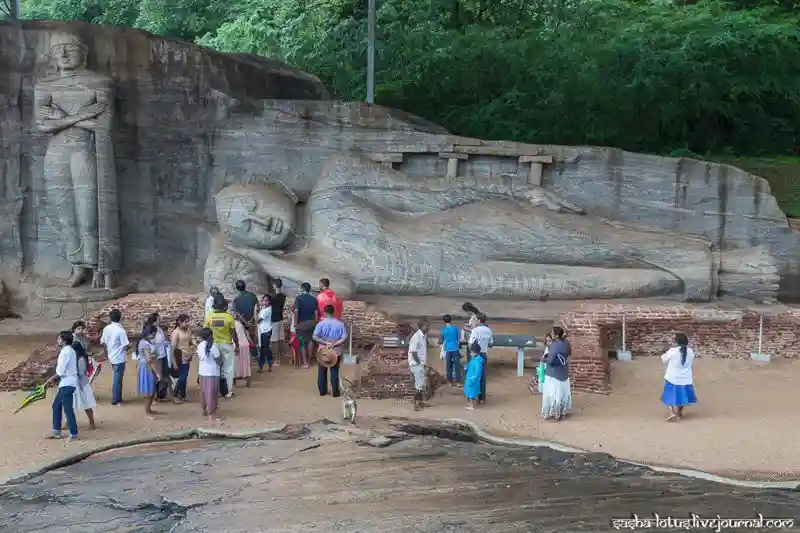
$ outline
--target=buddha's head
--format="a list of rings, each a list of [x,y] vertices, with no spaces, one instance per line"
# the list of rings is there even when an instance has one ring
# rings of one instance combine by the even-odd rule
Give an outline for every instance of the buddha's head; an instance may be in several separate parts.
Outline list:
[[[268,184],[255,184],[233,185],[224,188],[217,193],[215,199],[217,218],[222,231],[230,244],[260,249],[275,249],[284,246],[295,229],[296,216],[295,209],[297,201],[293,194],[279,184],[272,183]]]
[[[51,39],[51,53],[59,69],[63,71],[68,71],[80,69],[86,67],[87,55],[87,47],[81,38],[74,34],[70,33],[55,33]]]

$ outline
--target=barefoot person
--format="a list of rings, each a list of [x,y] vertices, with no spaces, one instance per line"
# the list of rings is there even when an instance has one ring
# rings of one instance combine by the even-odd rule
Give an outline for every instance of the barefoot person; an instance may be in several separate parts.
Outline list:
[[[481,379],[481,391],[478,399],[480,403],[485,403],[486,399],[486,388],[488,369],[488,349],[493,343],[493,333],[487,324],[487,318],[484,313],[478,312],[475,316],[479,324],[471,330],[468,343],[470,347],[473,343],[477,343],[481,349],[481,353],[485,358],[483,371]]]
[[[238,339],[235,329],[235,320],[228,310],[228,303],[222,295],[218,295],[214,302],[214,310],[205,321],[205,327],[211,330],[214,337],[213,341],[222,357],[222,375],[221,380],[225,381],[226,398],[233,398],[236,358],[240,342],[246,342],[246,339]]]
[[[198,372],[200,377],[201,390],[202,412],[203,416],[207,416],[209,422],[217,422],[221,420],[215,416],[218,407],[220,372],[220,365],[224,361],[218,347],[214,342],[213,333],[210,329],[205,328],[200,331],[199,336],[201,340],[197,348],[197,353],[199,364]]]
[[[479,326],[479,321],[477,316],[480,312],[476,306],[470,302],[465,302],[462,306],[462,311],[466,312],[468,316],[468,320],[464,324],[462,331],[462,339],[468,343],[465,350],[466,356],[466,360],[468,363],[471,357],[470,344],[469,340],[472,330]]]
[[[90,365],[88,351],[88,346],[84,338],[85,324],[83,321],[76,321],[72,326],[73,338],[72,347],[76,354],[77,366],[77,379],[78,383],[74,395],[74,411],[84,411],[89,421],[89,426],[91,430],[96,429],[93,410],[96,406],[96,400],[91,386],[89,373]]]
[[[545,420],[553,420],[560,421],[570,414],[572,406],[572,402],[569,375],[569,366],[568,362],[571,350],[569,343],[565,338],[565,333],[562,327],[554,327],[552,331],[553,341],[549,347],[546,362],[545,379],[542,398],[542,415]]]
[[[244,379],[248,389],[251,385],[251,346],[255,346],[251,338],[247,327],[243,321],[242,317],[237,312],[237,318],[235,321],[235,331],[239,342],[237,347],[235,361],[235,370],[234,381]]]
[[[156,357],[156,362],[159,367],[159,373],[160,377],[157,386],[157,401],[161,402],[166,401],[170,387],[170,376],[174,370],[177,374],[179,369],[177,363],[173,362],[171,355],[169,351],[171,347],[167,344],[167,337],[160,324],[160,315],[157,311],[148,315],[143,328],[142,334],[144,337],[144,331],[150,327],[154,327],[156,332],[153,341]]]
[[[110,323],[103,328],[100,342],[104,349],[104,354],[109,363],[112,365],[113,374],[112,383],[112,394],[111,405],[116,406],[123,403],[122,396],[123,381],[126,361],[126,349],[130,344],[129,340],[125,331],[120,322],[122,317],[121,312],[117,309],[112,309],[109,314]]]
[[[688,337],[683,333],[677,333],[675,337],[675,346],[671,348],[661,356],[662,362],[666,363],[665,382],[664,389],[661,396],[661,400],[670,410],[670,414],[667,420],[671,422],[682,419],[684,407],[696,403],[696,396],[693,385],[692,363],[695,356],[694,351],[688,345]]]
[[[189,329],[190,317],[186,314],[180,314],[177,319],[175,327],[171,336],[172,356],[175,363],[179,365],[179,375],[173,392],[174,402],[179,404],[185,402],[187,397],[186,390],[191,361],[193,356],[191,348],[191,333]]]
[[[446,375],[451,387],[457,386],[461,381],[461,354],[459,350],[459,332],[458,327],[452,324],[452,320],[451,315],[447,314],[442,317],[443,327],[440,338],[440,343],[445,354]]]
[[[46,387],[54,385],[59,380],[58,392],[52,403],[52,432],[48,439],[61,439],[62,415],[62,410],[69,430],[69,440],[78,439],[78,431],[74,408],[74,394],[78,384],[78,371],[75,351],[72,347],[73,341],[72,331],[62,331],[57,337],[57,344],[60,349],[57,361],[55,374],[44,383]]]
[[[259,367],[258,372],[262,373],[265,365],[267,364],[268,372],[272,372],[273,362],[273,358],[270,339],[271,339],[272,325],[271,317],[272,309],[272,300],[270,294],[263,294],[262,303],[258,316],[259,350]]]
[[[420,319],[417,324],[418,329],[411,338],[409,345],[408,363],[414,379],[415,394],[413,410],[418,411],[425,406],[424,401],[424,396],[426,389],[427,342],[427,334],[429,330],[429,325],[426,319]]]
[[[301,293],[296,298],[294,304],[294,319],[296,326],[296,333],[302,340],[302,347],[299,356],[299,363],[305,369],[309,368],[311,354],[314,353],[313,332],[319,319],[318,302],[317,298],[311,294],[311,284],[304,281],[301,285]]]
[[[467,410],[474,410],[481,392],[481,383],[486,361],[486,357],[481,354],[481,346],[476,342],[469,347],[471,353],[471,357],[466,369],[466,373],[464,391],[468,401]]]
[[[156,349],[154,344],[157,332],[156,327],[151,324],[145,327],[142,333],[142,337],[137,346],[138,370],[138,395],[146,397],[145,412],[145,417],[149,419],[154,419],[157,412],[152,410],[152,405],[156,397],[158,390],[158,384],[162,378],[161,371],[161,366],[157,359]]]
[[[257,296],[253,293],[247,290],[246,283],[242,280],[237,280],[235,284],[235,288],[238,294],[233,301],[233,306],[234,314],[242,321],[248,335],[251,339],[255,338],[257,332],[256,327],[256,319],[258,315],[259,307],[259,301]],[[247,347],[251,358],[258,358],[257,348],[255,343],[250,343]],[[237,379],[240,377],[237,370]],[[247,378],[249,378],[249,369]]]
[[[284,309],[286,300],[286,296],[282,291],[282,280],[278,278],[273,281],[273,292],[271,302],[271,316],[272,326],[270,342],[271,344],[270,348],[274,357],[274,366],[278,368],[285,344],[285,330],[283,322]]]
[[[335,310],[334,306],[329,305],[324,308],[324,318],[316,326],[313,333],[313,341],[321,348],[333,349],[337,353],[336,362],[330,368],[330,382],[333,397],[340,397],[340,390],[339,369],[341,365],[343,346],[348,337],[347,331],[344,323],[334,317]],[[320,396],[326,396],[328,388],[327,380],[328,376],[328,367],[322,364],[318,364],[318,388]]]

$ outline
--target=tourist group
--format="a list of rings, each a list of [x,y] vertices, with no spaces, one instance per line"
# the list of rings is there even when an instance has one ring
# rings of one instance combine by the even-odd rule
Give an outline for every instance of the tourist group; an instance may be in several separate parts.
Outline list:
[[[190,315],[180,314],[168,340],[157,312],[148,315],[142,325],[140,339],[129,356],[138,364],[138,395],[145,397],[145,417],[154,418],[158,413],[152,408],[155,402],[186,402],[187,381],[192,360],[197,357],[202,413],[212,423],[217,422],[218,398],[234,399],[236,382],[242,380],[250,387],[251,360],[258,360],[258,372],[273,371],[291,345],[295,367],[310,368],[311,355],[316,354],[319,395],[327,395],[329,382],[333,398],[341,396],[339,372],[348,331],[341,319],[343,303],[331,288],[329,279],[320,279],[318,296],[312,295],[310,283],[304,282],[290,310],[291,323],[288,341],[283,319],[286,299],[280,278],[273,281],[273,292],[259,298],[240,280],[235,283],[237,294],[231,305],[217,287],[212,287],[205,304],[203,327],[195,336],[190,328]],[[94,410],[97,404],[91,387],[97,366],[90,354],[85,322],[77,321],[70,330],[59,333],[57,341],[60,349],[55,374],[44,384],[51,387],[58,381],[58,392],[53,402],[53,424],[50,438],[62,438],[62,415],[72,440],[79,436],[75,411],[85,411],[91,428],[95,429]],[[486,402],[487,365],[489,349],[495,340],[486,315],[468,301],[461,308],[470,317],[461,329],[452,324],[452,317],[444,314],[439,342],[450,387],[463,387],[469,411]],[[546,336],[544,351],[536,373],[528,386],[531,393],[542,395],[541,414],[546,420],[565,420],[572,411],[570,368],[571,347],[564,329],[557,326]],[[693,351],[685,334],[678,333],[672,348],[661,357],[667,368],[661,401],[671,409],[668,421],[682,420],[684,407],[696,402],[692,372]],[[103,328],[100,343],[113,372],[111,406],[123,405],[123,382],[130,343],[123,325],[121,312],[115,308],[109,313],[110,323]],[[418,411],[426,406],[432,370],[427,358],[429,322],[422,318],[409,342],[408,362],[415,389],[413,408]],[[461,344],[466,345],[466,362],[462,365]]]
[[[240,280],[235,283],[237,294],[231,305],[218,288],[212,286],[203,311],[203,327],[195,336],[190,327],[191,320],[189,314],[179,314],[170,337],[166,335],[158,312],[150,313],[143,322],[138,342],[133,349],[122,322],[122,313],[116,308],[109,312],[110,323],[103,328],[100,340],[105,358],[112,367],[111,406],[123,406],[123,381],[128,357],[137,363],[137,393],[145,398],[145,417],[152,419],[158,414],[152,404],[165,402],[182,403],[187,399],[187,382],[192,361],[197,357],[202,413],[211,423],[221,421],[216,415],[220,396],[232,400],[236,382],[242,380],[250,387],[251,359],[258,361],[258,372],[271,371],[278,366],[290,343],[294,345],[294,363],[299,367],[310,368],[310,357],[317,346],[319,395],[327,395],[328,369],[333,396],[339,396],[339,372],[347,330],[341,319],[343,303],[331,288],[329,279],[320,279],[318,296],[312,295],[310,283],[303,283],[291,309],[290,338],[287,342],[283,318],[286,299],[280,279],[274,279],[272,294],[266,294],[260,299],[246,288],[245,282]],[[62,417],[66,418],[66,424],[70,440],[78,437],[76,411],[85,411],[90,421],[90,428],[95,429],[94,410],[97,406],[92,387],[94,371],[84,322],[74,322],[72,330],[60,332],[57,339],[59,350],[56,372],[44,385],[53,387],[58,381],[58,392],[53,402],[53,428],[49,438],[62,438]]]

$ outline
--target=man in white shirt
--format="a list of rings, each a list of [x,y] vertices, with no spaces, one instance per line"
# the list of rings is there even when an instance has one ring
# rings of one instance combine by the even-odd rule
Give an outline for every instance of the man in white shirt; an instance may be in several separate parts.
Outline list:
[[[104,348],[105,355],[111,365],[113,370],[112,387],[112,396],[111,405],[116,406],[122,404],[122,386],[125,369],[126,355],[126,348],[130,343],[124,328],[120,325],[121,313],[118,309],[113,309],[109,314],[111,322],[103,329],[100,341]]]
[[[491,330],[486,324],[487,318],[484,313],[478,312],[476,316],[479,322],[478,326],[473,329],[470,334],[468,345],[472,346],[473,343],[477,343],[481,348],[481,352],[486,358],[487,362],[485,366],[481,380],[481,392],[478,398],[480,404],[485,403],[486,395],[486,377],[488,369],[488,347],[493,344],[493,334]]]
[[[429,325],[426,319],[420,319],[418,322],[418,329],[411,338],[409,345],[408,361],[411,372],[414,378],[415,393],[414,400],[414,410],[418,411],[425,405],[423,401],[426,388],[427,343],[427,334],[429,330]]]
[[[44,385],[51,386],[59,379],[59,387],[58,392],[52,404],[53,418],[52,434],[47,438],[56,439],[61,439],[62,411],[66,418],[67,426],[69,430],[69,439],[74,441],[78,436],[78,431],[74,408],[74,394],[78,385],[77,364],[77,357],[72,345],[74,339],[71,331],[63,331],[58,335],[57,343],[60,349],[55,374]]]

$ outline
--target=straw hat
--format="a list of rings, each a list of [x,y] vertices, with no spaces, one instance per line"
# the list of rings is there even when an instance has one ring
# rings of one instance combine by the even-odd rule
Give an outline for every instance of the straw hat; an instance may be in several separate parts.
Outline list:
[[[318,364],[325,367],[330,368],[336,365],[339,359],[339,355],[334,349],[322,347],[317,352],[316,357]]]

